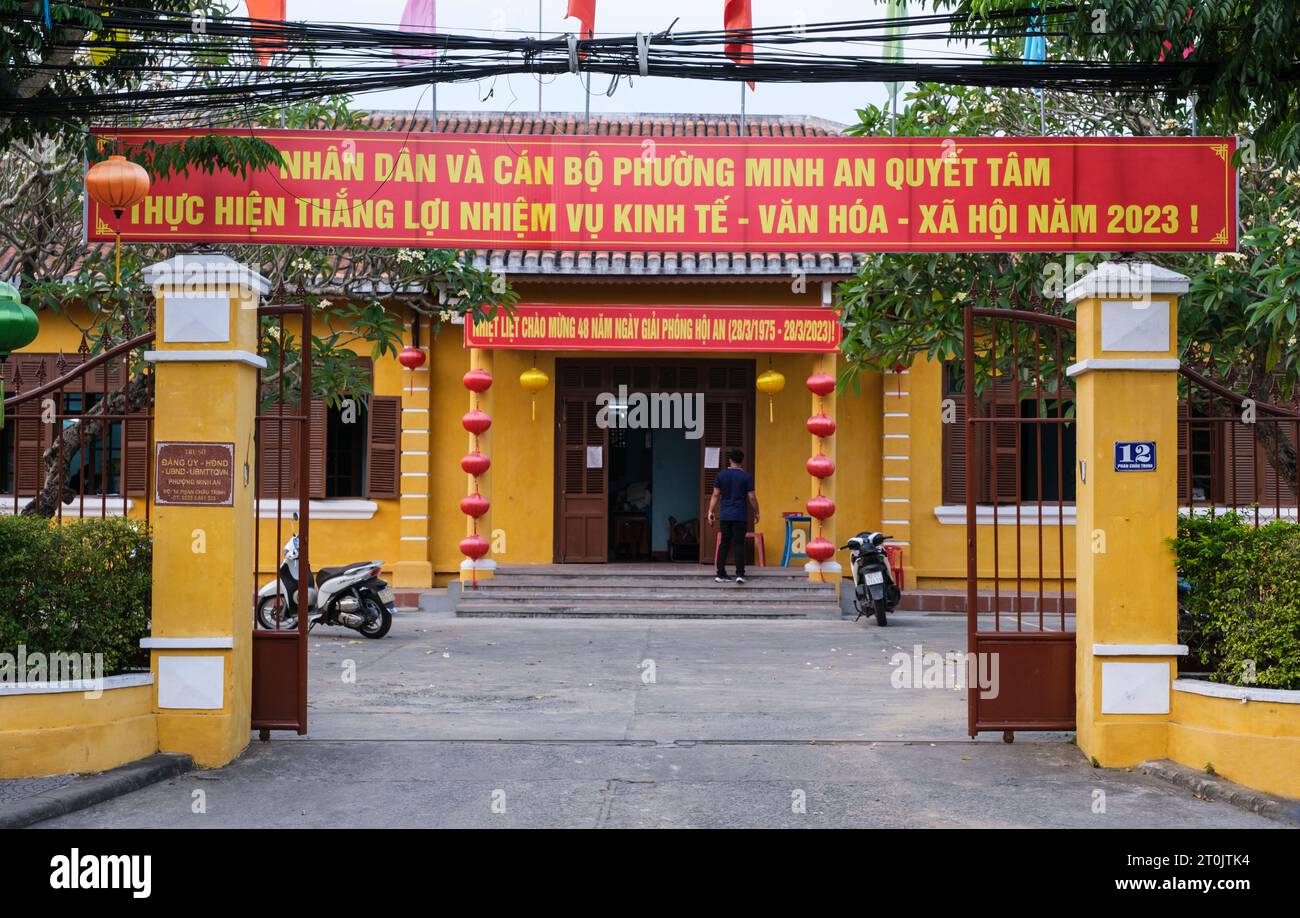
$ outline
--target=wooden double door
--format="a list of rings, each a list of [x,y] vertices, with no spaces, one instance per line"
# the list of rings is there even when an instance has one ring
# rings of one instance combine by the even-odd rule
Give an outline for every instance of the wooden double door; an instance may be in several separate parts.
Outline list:
[[[557,360],[554,555],[556,562],[605,562],[609,559],[610,467],[610,427],[599,420],[602,405],[597,399],[606,392],[617,396],[621,385],[630,393],[681,393],[684,398],[704,394],[702,435],[698,441],[700,559],[711,563],[717,527],[706,524],[707,509],[717,471],[726,464],[725,452],[738,446],[746,452],[746,468],[754,470],[754,364],[753,360],[600,358]],[[655,513],[652,488],[650,513]]]

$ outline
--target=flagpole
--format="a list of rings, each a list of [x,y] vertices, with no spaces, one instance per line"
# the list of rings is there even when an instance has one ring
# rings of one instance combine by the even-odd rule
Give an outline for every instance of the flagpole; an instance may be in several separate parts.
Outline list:
[[[740,133],[742,137],[746,135],[746,126],[747,122],[746,117],[746,82],[743,80],[739,83],[741,96],[740,103]]]
[[[542,0],[538,0],[538,28],[537,32],[539,42],[543,37],[542,29],[543,23]],[[537,78],[538,88],[538,109],[539,115],[543,110],[543,83],[539,74]]]

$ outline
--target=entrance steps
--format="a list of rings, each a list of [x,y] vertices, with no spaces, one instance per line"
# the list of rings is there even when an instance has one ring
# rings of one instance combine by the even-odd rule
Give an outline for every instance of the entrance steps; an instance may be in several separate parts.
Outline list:
[[[661,619],[767,619],[840,618],[840,608],[832,585],[810,582],[801,568],[750,568],[744,585],[714,583],[712,569],[699,564],[654,564],[568,565],[502,565],[493,577],[472,588],[466,584],[455,604],[457,617],[656,618]]]

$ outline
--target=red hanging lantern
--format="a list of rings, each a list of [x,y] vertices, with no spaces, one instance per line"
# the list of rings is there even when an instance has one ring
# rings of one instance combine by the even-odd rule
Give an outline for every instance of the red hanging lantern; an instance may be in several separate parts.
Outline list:
[[[463,415],[462,420],[462,426],[469,432],[477,436],[481,435],[490,428],[492,422],[490,416],[481,410],[476,408]]]
[[[478,451],[474,451],[463,457],[461,461],[461,468],[467,473],[476,477],[482,475],[490,468],[490,459]]]
[[[818,562],[825,562],[834,556],[836,550],[834,544],[827,540],[819,537],[808,542],[805,548],[805,552],[808,557]]]
[[[400,351],[397,358],[400,364],[408,370],[414,370],[424,365],[426,361],[426,356],[423,350],[419,348],[411,346],[407,346]]]
[[[835,420],[824,413],[819,413],[810,417],[807,422],[807,428],[811,434],[820,438],[827,438],[834,434],[836,429],[836,424]]]
[[[473,534],[460,541],[459,546],[461,553],[472,560],[478,560],[487,554],[490,548],[488,541],[482,536],[477,534]]]
[[[826,396],[833,392],[835,388],[835,381],[833,377],[824,373],[819,372],[810,376],[806,381],[807,388],[812,392],[820,396]]]
[[[829,477],[834,473],[835,467],[834,462],[827,456],[819,454],[810,458],[807,463],[806,467],[809,474],[817,478],[822,479]]]
[[[824,496],[816,496],[809,499],[806,504],[806,509],[809,515],[819,520],[825,520],[831,517],[835,512],[835,504],[831,499]]]
[[[463,376],[463,383],[466,388],[475,393],[481,393],[486,391],[492,385],[493,379],[490,373],[485,370],[476,368],[469,371]]]
[[[459,505],[462,512],[468,516],[477,519],[481,517],[487,512],[490,507],[490,501],[479,493],[475,492],[462,499]]]

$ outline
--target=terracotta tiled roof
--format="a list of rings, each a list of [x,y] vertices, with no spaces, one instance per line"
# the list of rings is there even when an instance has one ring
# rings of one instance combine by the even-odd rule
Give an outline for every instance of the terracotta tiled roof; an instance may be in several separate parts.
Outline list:
[[[741,136],[741,118],[739,114],[704,114],[592,113],[589,121],[583,113],[551,112],[465,112],[449,111],[437,113],[437,132],[457,133],[550,134],[584,134],[634,136]],[[845,125],[810,116],[750,115],[745,118],[745,135],[790,137],[833,136],[843,133]],[[368,114],[364,123],[373,130],[426,132],[431,130],[432,112],[376,111]]]

